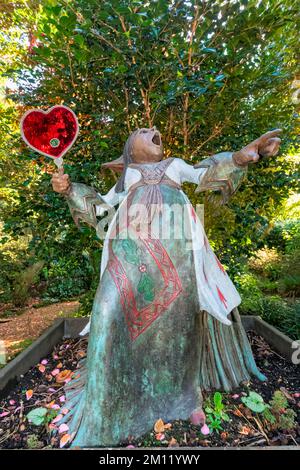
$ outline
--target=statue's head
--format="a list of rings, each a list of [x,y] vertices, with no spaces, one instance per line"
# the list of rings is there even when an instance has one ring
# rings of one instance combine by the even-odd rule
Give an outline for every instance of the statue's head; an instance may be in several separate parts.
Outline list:
[[[122,162],[118,160],[118,164],[123,164],[123,172],[116,186],[116,192],[122,192],[124,189],[125,176],[128,165],[132,163],[152,163],[159,162],[163,157],[163,146],[160,132],[154,127],[152,128],[143,128],[135,130],[129,137],[126,142],[124,148],[121,160]],[[104,166],[109,167],[109,163]]]
[[[139,129],[132,134],[129,138],[130,140],[132,135],[131,156],[132,162],[137,163],[146,163],[157,162],[161,160],[163,156],[163,148],[161,136],[159,131],[154,127],[150,129],[148,128],[143,128]]]

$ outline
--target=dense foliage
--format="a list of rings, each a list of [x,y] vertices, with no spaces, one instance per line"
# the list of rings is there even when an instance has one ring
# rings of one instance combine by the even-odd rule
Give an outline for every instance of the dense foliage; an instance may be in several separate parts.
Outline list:
[[[205,195],[206,226],[211,242],[232,275],[238,276],[245,258],[266,246],[280,248],[281,235],[276,224],[276,215],[296,189],[297,179],[296,168],[298,147],[299,119],[293,97],[297,75],[299,12],[297,0],[188,1],[86,0],[3,1],[0,12],[2,89],[0,129],[2,247],[1,252],[3,300],[9,300],[18,283],[19,272],[43,261],[39,274],[46,297],[65,298],[82,293],[97,280],[99,257],[102,245],[88,227],[78,232],[72,221],[63,198],[52,192],[49,183],[54,167],[49,161],[25,147],[20,138],[18,120],[25,110],[32,107],[46,108],[54,104],[66,104],[76,112],[80,122],[80,137],[66,158],[66,170],[74,180],[85,182],[104,192],[111,186],[115,175],[101,173],[101,163],[118,157],[128,134],[137,127],[156,125],[163,133],[166,154],[183,157],[192,163],[218,151],[239,148],[271,128],[283,127],[283,146],[280,155],[250,168],[248,178],[228,207],[221,207]],[[193,202],[202,202],[189,187],[188,192]],[[29,274],[28,286],[34,283]]]

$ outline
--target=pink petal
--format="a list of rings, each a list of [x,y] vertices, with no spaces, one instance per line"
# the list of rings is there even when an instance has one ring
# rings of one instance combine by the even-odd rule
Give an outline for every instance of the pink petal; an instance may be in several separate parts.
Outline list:
[[[16,403],[15,400],[9,400],[9,404],[12,405],[14,405]]]
[[[197,426],[199,425],[203,425],[205,422],[206,417],[202,409],[200,408],[198,408],[193,411],[190,417],[190,420],[192,424]]]
[[[161,441],[165,439],[165,434],[163,433],[157,433],[155,437],[156,437],[157,440]]]
[[[294,397],[296,398],[300,398],[300,393],[294,393]]]
[[[64,407],[61,411],[62,414],[65,415],[69,413],[69,409],[65,408]]]
[[[55,376],[59,374],[60,373],[59,369],[55,368],[57,369],[55,369],[51,372],[52,376]]]
[[[58,410],[60,410],[60,406],[57,404],[53,404],[51,407],[51,409]]]
[[[203,435],[207,435],[211,433],[210,432],[209,428],[205,423],[201,428],[201,432]]]
[[[49,388],[48,391],[54,393],[52,392],[56,392],[57,391],[53,388]]]
[[[131,449],[135,448],[135,446],[133,445],[129,445],[127,446],[126,447],[126,448]]]
[[[60,434],[68,431],[69,430],[69,426],[67,424],[63,423],[59,426],[58,431]]]
[[[71,380],[70,376],[69,378],[65,379],[64,383],[66,383],[66,384],[71,381]]]
[[[10,414],[10,412],[6,411],[8,412],[3,412],[0,414],[0,418],[4,417]]]
[[[45,365],[49,362],[48,361],[47,359],[43,359],[41,362],[41,364]]]
[[[53,354],[53,359],[58,360],[59,358],[59,356],[55,354],[54,356]]]
[[[233,395],[232,396],[233,399],[238,399],[240,395],[239,394],[235,394]]]
[[[59,401],[62,403],[64,403],[66,400],[64,395],[63,395],[59,397]]]
[[[44,373],[46,369],[44,365],[41,364],[41,366],[40,364],[38,368],[41,373]]]
[[[63,418],[63,414],[58,414],[52,421],[51,423],[54,424],[58,422]]]
[[[48,427],[50,428],[48,429],[56,430],[57,428],[57,426],[55,424],[51,423],[50,423]]]

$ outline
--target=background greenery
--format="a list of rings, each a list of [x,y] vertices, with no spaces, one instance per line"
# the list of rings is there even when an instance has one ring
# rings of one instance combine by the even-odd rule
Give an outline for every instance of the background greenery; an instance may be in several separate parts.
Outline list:
[[[227,207],[220,207],[216,198],[195,196],[192,187],[185,188],[192,202],[205,202],[206,227],[210,241],[242,293],[243,301],[241,309],[244,313],[260,314],[295,338],[300,338],[299,303],[299,199],[297,195],[299,152],[299,108],[292,98],[297,90],[299,47],[299,5],[297,0],[189,1],[78,0],[11,1],[1,0],[0,16],[1,75],[0,126],[1,202],[1,240],[0,251],[1,273],[1,301],[24,305],[29,296],[38,296],[48,302],[82,296],[82,313],[88,313],[98,277],[102,244],[88,227],[76,230],[63,198],[51,191],[50,180],[54,167],[50,161],[25,147],[20,138],[19,117],[30,107],[47,108],[55,104],[66,104],[74,110],[80,121],[80,137],[66,157],[65,169],[74,180],[91,184],[101,192],[108,191],[115,179],[115,175],[101,172],[101,163],[119,157],[128,133],[138,127],[156,125],[163,134],[166,155],[179,156],[193,163],[218,151],[240,148],[267,130],[283,127],[283,143],[280,155],[250,168],[248,178]]]

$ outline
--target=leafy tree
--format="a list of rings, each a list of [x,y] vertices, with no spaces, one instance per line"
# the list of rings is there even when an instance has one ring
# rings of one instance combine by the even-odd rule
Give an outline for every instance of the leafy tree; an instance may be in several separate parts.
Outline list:
[[[295,30],[299,29],[299,9],[297,0],[189,1],[154,0],[148,3],[135,0],[50,0],[26,2],[5,2],[0,17],[3,32],[0,37],[3,52],[1,60],[2,84],[7,86],[1,102],[0,136],[1,142],[3,241],[30,236],[29,250],[23,264],[27,265],[39,258],[49,264],[55,259],[91,259],[102,246],[87,227],[78,234],[67,211],[65,201],[51,191],[49,180],[54,168],[50,162],[26,148],[19,137],[18,120],[25,110],[32,107],[48,107],[55,104],[66,104],[75,110],[80,122],[80,137],[66,157],[66,170],[74,180],[85,182],[104,192],[112,185],[116,175],[101,172],[101,163],[120,156],[127,134],[137,127],[157,125],[164,137],[166,155],[180,156],[193,163],[218,151],[239,148],[267,130],[277,127],[283,127],[283,152],[280,156],[249,169],[248,179],[228,207],[219,208],[215,198],[205,197],[207,230],[213,245],[231,271],[236,271],[243,258],[262,246],[276,215],[276,210],[296,188],[297,176],[295,155],[298,151],[299,119],[292,98],[292,84],[297,77],[298,41]],[[200,202],[190,187],[188,191],[193,202]]]

